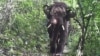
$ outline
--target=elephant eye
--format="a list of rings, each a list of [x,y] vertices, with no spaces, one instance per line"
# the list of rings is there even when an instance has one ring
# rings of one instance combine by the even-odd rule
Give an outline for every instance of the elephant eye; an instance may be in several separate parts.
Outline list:
[[[56,12],[52,13],[55,15],[58,13]]]
[[[53,10],[49,13],[54,16],[55,15],[57,15],[57,12]]]

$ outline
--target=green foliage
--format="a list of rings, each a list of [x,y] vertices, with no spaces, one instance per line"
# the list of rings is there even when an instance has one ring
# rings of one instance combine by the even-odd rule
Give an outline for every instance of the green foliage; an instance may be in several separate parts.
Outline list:
[[[28,1],[18,1],[16,6],[15,7],[16,10],[14,12],[11,18],[13,20],[13,24],[9,26],[8,24],[8,26],[4,32],[4,33],[0,35],[0,38],[4,38],[2,39],[0,39],[0,44],[1,42],[0,46],[1,44],[2,49],[6,49],[5,48],[9,50],[9,54],[10,52],[10,50],[12,50],[18,53],[19,51],[22,52],[26,52],[30,51],[35,53],[42,52],[46,52],[46,49],[45,48],[47,47],[47,43],[49,43],[45,41],[48,41],[48,36],[46,30],[47,32],[46,27],[46,20],[44,16],[44,14],[42,10],[42,5],[39,5],[34,2],[30,1],[26,0]]]
[[[14,10],[9,19],[9,22],[7,23],[6,24],[4,28],[5,28],[2,34],[0,31],[0,50],[4,50],[3,51],[7,50],[7,52],[4,52],[7,54],[11,56],[14,55],[21,56],[25,53],[48,53],[49,49],[48,44],[49,46],[49,38],[47,33],[46,22],[46,17],[44,15],[42,6],[46,3],[46,1],[50,3],[51,2],[46,0],[42,1],[44,0],[36,0],[38,1],[32,0],[34,1],[30,0],[27,0],[23,1],[15,1],[16,4],[15,5]],[[93,15],[89,24],[88,30],[87,30],[85,46],[84,51],[84,56],[100,56],[100,26],[100,15],[99,10],[100,12],[100,6],[98,1],[96,0],[81,0],[82,2],[80,3],[84,5],[82,6],[85,14],[87,15],[91,10],[92,9],[94,9],[93,14],[95,15]],[[68,46],[71,51],[67,54],[70,56],[75,56],[76,51],[72,51],[74,50],[76,46],[78,41],[81,34],[81,30],[79,25],[72,19],[71,21],[72,29],[70,33],[68,42],[69,42]],[[77,1],[75,0],[64,0],[65,3],[69,3],[68,5],[72,7],[77,11],[77,14],[78,18],[76,19],[80,19],[81,17],[79,13],[81,12],[77,10],[79,9],[78,8]],[[2,5],[6,4],[5,0],[0,0],[0,12],[1,14],[1,8],[4,8],[1,5]],[[95,8],[93,8],[93,3],[95,6]],[[1,20],[0,22],[0,28],[1,26]],[[1,54],[0,52],[0,56],[4,56]],[[1,27],[0,30],[1,32]]]

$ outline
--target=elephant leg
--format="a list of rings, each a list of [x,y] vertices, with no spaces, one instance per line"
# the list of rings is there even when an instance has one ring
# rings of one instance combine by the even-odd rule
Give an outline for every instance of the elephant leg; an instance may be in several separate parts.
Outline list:
[[[64,31],[60,33],[59,38],[59,42],[57,46],[57,53],[61,54],[63,51],[65,44],[66,36],[66,32]]]
[[[57,32],[59,32],[55,29],[53,32],[52,37],[50,41],[50,53],[56,53],[57,43]]]

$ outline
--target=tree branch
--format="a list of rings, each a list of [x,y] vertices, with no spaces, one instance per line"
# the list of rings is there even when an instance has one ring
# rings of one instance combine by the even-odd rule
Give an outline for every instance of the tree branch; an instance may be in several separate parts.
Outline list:
[[[74,18],[74,20],[78,23],[82,30],[82,25],[79,20]]]
[[[83,28],[85,25],[84,19],[84,15],[83,11],[80,0],[78,0],[78,4],[80,9],[80,13],[82,20],[82,29],[83,27],[82,32],[84,32],[84,28]]]

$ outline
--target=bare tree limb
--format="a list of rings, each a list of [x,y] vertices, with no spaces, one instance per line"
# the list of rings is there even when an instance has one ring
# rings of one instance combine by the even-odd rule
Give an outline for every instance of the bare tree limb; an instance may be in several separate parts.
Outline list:
[[[79,20],[74,18],[74,20],[78,23],[82,30],[82,25]]]

